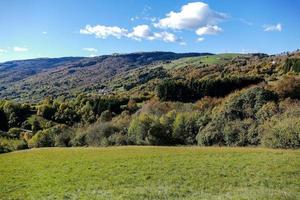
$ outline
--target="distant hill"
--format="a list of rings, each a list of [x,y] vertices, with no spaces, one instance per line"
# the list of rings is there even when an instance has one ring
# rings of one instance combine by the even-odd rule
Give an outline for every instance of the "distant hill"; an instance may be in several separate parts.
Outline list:
[[[106,55],[102,56],[85,58],[81,57],[49,58],[44,58],[25,60],[11,61],[0,64],[0,98],[16,99],[21,100],[39,100],[47,96],[69,95],[71,91],[85,91],[93,88],[97,90],[103,88],[103,83],[104,83],[112,79],[117,74],[148,65],[155,65],[159,63],[166,63],[178,59],[190,57],[205,56],[214,55],[209,53],[184,53],[162,52],[138,52],[138,53]]]
[[[300,51],[275,55],[269,55],[260,53],[248,54],[231,53],[221,54],[199,53],[148,52],[142,52],[126,54],[116,54],[93,57],[44,58],[27,60],[13,61],[7,62],[0,64],[0,99],[12,99],[23,102],[37,102],[47,97],[55,97],[62,96],[67,98],[76,96],[82,93],[90,93],[104,95],[135,96],[147,96],[147,98],[153,96],[156,86],[162,81],[167,79],[187,81],[187,80],[214,79],[232,76],[259,76],[265,80],[274,80],[286,73],[298,73],[300,69],[299,61],[300,57]]]
[[[57,67],[57,66],[65,64],[83,59],[82,57],[65,57],[61,58],[43,58],[24,60],[11,61],[3,63],[0,63],[0,85],[4,84],[8,84],[17,81],[24,79],[28,77],[39,73],[43,71],[44,70],[49,70],[49,69]]]

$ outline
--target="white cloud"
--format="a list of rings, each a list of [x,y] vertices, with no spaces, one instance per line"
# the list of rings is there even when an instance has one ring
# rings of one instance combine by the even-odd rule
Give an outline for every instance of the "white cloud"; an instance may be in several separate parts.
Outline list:
[[[47,32],[45,31],[43,31],[42,34],[47,34]]]
[[[147,25],[139,25],[135,27],[134,27],[132,32],[127,35],[127,37],[138,40],[146,39],[149,40],[161,40],[165,42],[175,42],[179,41],[177,37],[172,33],[166,32],[167,31],[159,32],[152,32],[149,26]]]
[[[252,26],[253,24],[253,23],[243,18],[238,19],[243,23],[249,26]]]
[[[118,27],[110,27],[99,25],[92,27],[88,25],[83,29],[80,30],[80,33],[83,34],[95,35],[96,38],[106,39],[109,36],[113,36],[118,38],[125,37],[132,39],[141,41],[141,40],[145,39],[146,40],[160,40],[166,42],[180,42],[180,40],[172,33],[164,31],[162,32],[153,32],[149,26],[144,24],[143,25],[139,25],[135,27],[134,27],[132,32],[130,32],[126,29]],[[85,48],[84,50],[88,51],[92,49],[89,49]]]
[[[93,52],[98,52],[98,50],[94,48],[83,48],[84,51]]]
[[[89,57],[95,57],[98,56],[94,54],[90,54]]]
[[[28,51],[28,48],[24,47],[17,47],[17,46],[12,49],[16,52],[24,52]]]
[[[179,43],[180,45],[185,46],[187,45],[187,43],[183,41]]]
[[[153,40],[154,38],[149,26],[147,25],[139,25],[135,27],[134,27],[132,32],[127,35],[130,39],[131,38],[138,40],[145,39]]]
[[[214,35],[223,31],[222,28],[221,28],[216,25],[208,25],[203,27],[202,27],[196,30],[196,34],[201,36],[202,35]]]
[[[196,2],[192,3],[189,3],[183,6],[182,7],[180,12],[176,12],[172,11],[166,15],[167,17],[159,20],[158,23],[154,24],[155,27],[163,28],[167,28],[179,30],[185,29],[192,30],[198,29],[205,26],[210,25],[214,25],[226,18],[226,15],[222,13],[217,12],[211,9],[210,8],[208,4],[201,2]]]
[[[8,51],[4,49],[0,49],[0,54],[5,53]]]
[[[202,37],[198,37],[200,38],[197,38],[197,42],[201,42],[205,40],[206,39]]]
[[[264,31],[269,32],[277,31],[281,32],[282,30],[282,25],[279,23],[275,25],[264,25],[263,27]]]
[[[96,38],[100,38],[104,39],[110,36],[113,36],[117,38],[121,38],[122,36],[126,35],[128,31],[126,29],[115,26],[107,26],[97,25],[93,27],[87,24],[85,28],[80,30],[81,35],[82,34],[95,35]]]
[[[165,42],[174,42],[179,41],[177,37],[172,33],[171,33],[164,31],[165,32],[154,33],[155,39],[160,39],[164,41]]]

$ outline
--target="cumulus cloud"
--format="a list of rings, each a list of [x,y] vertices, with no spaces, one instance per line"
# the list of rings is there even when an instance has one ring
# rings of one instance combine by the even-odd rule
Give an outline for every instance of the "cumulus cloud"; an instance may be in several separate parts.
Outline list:
[[[131,38],[138,40],[145,39],[153,40],[154,38],[154,37],[149,26],[147,25],[139,25],[135,27],[134,27],[132,32],[127,35],[130,39]]]
[[[200,36],[205,35],[214,35],[223,31],[222,28],[221,28],[216,25],[208,25],[203,27],[202,27],[196,30],[196,34]]]
[[[147,40],[161,40],[165,42],[175,42],[179,41],[177,37],[172,33],[166,32],[167,31],[159,32],[152,32],[149,26],[147,25],[139,25],[135,27],[134,27],[132,32],[127,35],[127,37],[132,38],[138,40],[146,39]]]
[[[174,42],[179,41],[177,37],[172,33],[171,33],[164,31],[165,32],[154,33],[154,35],[156,39],[160,39],[166,42]]]
[[[186,29],[193,30],[209,25],[214,25],[227,17],[224,13],[220,13],[215,11],[211,9],[210,8],[208,4],[201,2],[195,2],[193,3],[189,3],[181,7],[181,11],[180,12],[176,12],[172,11],[166,15],[166,18],[161,19],[157,22],[159,23],[154,24],[155,27],[163,28],[167,28],[179,30]]]
[[[94,48],[83,48],[84,51],[93,52],[98,52],[98,50]]]
[[[17,46],[12,49],[16,52],[24,52],[28,51],[28,48],[24,47],[17,47]]]
[[[97,38],[105,39],[109,36],[117,37],[118,38],[125,37],[136,40],[140,41],[143,40],[160,40],[166,42],[179,42],[180,40],[172,33],[164,31],[162,32],[153,32],[149,26],[144,24],[143,25],[139,25],[133,28],[134,29],[130,32],[126,29],[118,27],[108,27],[100,25],[97,25],[93,27],[89,25],[86,26],[85,29],[81,29],[80,32],[82,34],[86,34],[93,35]]]
[[[96,25],[97,26],[86,25],[86,27],[80,30],[81,34],[93,35],[97,38],[105,39],[110,36],[118,38],[124,37],[140,41],[143,40],[160,40],[166,42],[177,42],[182,45],[187,44],[179,38],[173,33],[167,31],[164,29],[181,30],[190,30],[195,31],[196,34],[200,36],[205,35],[213,35],[219,33],[223,31],[217,24],[221,21],[228,17],[223,13],[217,12],[211,9],[208,4],[201,2],[194,2],[182,6],[180,11],[178,12],[171,11],[171,12],[167,14],[165,18],[158,20],[154,17],[149,17],[147,16],[140,19],[145,19],[149,20],[154,24],[152,24],[156,30],[154,32],[149,25],[145,24],[140,25],[133,27],[133,30],[131,31],[127,29],[116,26],[112,26]],[[140,17],[134,17],[129,20],[134,21]],[[157,31],[157,29],[163,29],[163,31]],[[147,7],[146,10],[152,9]],[[157,21],[157,23],[153,22]]]
[[[206,39],[202,37],[198,37],[200,38],[197,38],[197,42],[201,42],[205,40]]]
[[[91,35],[95,35],[96,38],[100,38],[104,39],[110,36],[113,36],[117,38],[120,38],[128,33],[128,30],[115,26],[109,26],[97,25],[93,27],[87,24],[85,28],[80,30],[80,33],[83,34]]]
[[[0,54],[8,52],[4,49],[1,49],[0,47]]]
[[[265,32],[272,32],[277,31],[281,32],[282,30],[282,25],[279,23],[275,25],[263,25],[263,28]]]

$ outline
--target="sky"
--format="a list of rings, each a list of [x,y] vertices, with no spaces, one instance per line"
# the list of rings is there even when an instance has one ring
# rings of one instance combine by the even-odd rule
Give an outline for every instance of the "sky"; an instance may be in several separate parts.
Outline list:
[[[0,62],[11,60],[25,59],[43,57],[88,56],[92,56],[116,53],[124,53],[148,51],[199,52],[221,53],[232,52],[242,53],[259,52],[271,54],[275,54],[300,48],[300,0],[206,0],[200,1],[178,0],[0,0]]]

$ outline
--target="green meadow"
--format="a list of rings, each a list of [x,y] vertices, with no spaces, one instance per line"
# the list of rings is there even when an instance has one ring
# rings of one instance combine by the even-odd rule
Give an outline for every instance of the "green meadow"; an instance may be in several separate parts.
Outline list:
[[[44,148],[19,151],[0,155],[0,199],[6,200],[13,199],[137,199],[273,199],[300,199],[300,150],[278,150],[258,148],[194,147],[173,147],[129,146],[127,147],[85,148]]]

